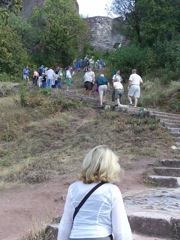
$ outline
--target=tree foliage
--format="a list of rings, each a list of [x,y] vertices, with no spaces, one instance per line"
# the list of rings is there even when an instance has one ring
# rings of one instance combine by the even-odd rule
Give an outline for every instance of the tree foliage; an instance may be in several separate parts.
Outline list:
[[[151,46],[153,45],[155,41],[160,40],[160,41],[171,40],[176,33],[180,31],[179,27],[180,11],[179,12],[180,2],[177,0],[113,0],[111,8],[112,12],[118,16],[124,18],[126,26],[126,35],[133,41],[142,45]]]
[[[21,39],[16,32],[11,29],[10,27],[1,25],[3,26],[0,26],[0,53],[1,51],[0,58],[0,63],[1,69],[0,67],[0,72],[5,72],[8,74],[17,75],[22,76],[22,69],[24,65],[29,63],[29,60],[27,52],[24,48],[22,44]]]
[[[9,14],[12,12],[16,14],[17,15],[18,15],[22,8],[22,0],[0,0],[0,16],[7,24],[8,17],[9,19]]]
[[[33,49],[32,48],[33,57],[38,63],[46,62],[46,64],[52,66],[58,63],[64,65],[70,64],[77,54],[80,46],[83,46],[84,44],[82,40],[83,36],[86,30],[86,25],[84,21],[78,15],[73,7],[75,1],[71,0],[67,1],[63,0],[48,0],[42,7],[35,10],[30,22],[35,30],[34,33],[36,36],[36,43]]]
[[[130,51],[129,53],[128,48],[123,48],[112,54],[111,59],[116,58],[117,61],[122,64],[126,63],[125,68],[130,67],[134,64],[134,67],[139,67],[144,72],[155,70],[160,69],[165,69],[165,71],[158,71],[168,76],[166,83],[172,79],[178,79],[178,75],[180,59],[180,43],[179,39],[180,25],[179,26],[180,12],[179,10],[180,4],[179,0],[113,0],[111,8],[111,11],[123,20],[123,27],[121,27],[124,31],[125,36],[130,39],[131,43],[136,45],[129,46]],[[133,63],[133,58],[138,61]],[[117,58],[119,53],[119,61]],[[135,52],[136,50],[136,54],[132,54]],[[126,53],[126,56],[122,55]],[[144,52],[145,55],[141,54]]]

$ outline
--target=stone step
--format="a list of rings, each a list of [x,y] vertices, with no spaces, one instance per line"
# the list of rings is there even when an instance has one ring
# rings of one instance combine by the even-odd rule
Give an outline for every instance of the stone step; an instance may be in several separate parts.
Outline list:
[[[178,135],[180,135],[180,128],[167,127],[167,128],[170,133],[174,133]]]
[[[180,137],[179,133],[171,133],[172,137],[175,138],[179,138]]]
[[[147,177],[151,182],[157,186],[161,187],[174,188],[180,187],[180,177],[176,177],[160,176],[151,175]]]
[[[179,121],[179,119],[172,119],[160,118],[160,122],[169,123],[173,123],[171,124],[175,123],[179,124],[180,119]]]
[[[164,167],[154,167],[154,172],[159,175],[163,176],[167,176],[180,177],[180,168],[176,168]]]
[[[180,114],[176,113],[173,113],[160,111],[153,109],[148,109],[151,113],[156,114],[166,115],[178,117],[179,116],[180,118]]]
[[[133,234],[133,240],[172,240],[170,238],[166,238],[152,237],[147,236],[143,235],[141,235]]]
[[[173,122],[163,122],[161,119],[160,122],[163,127],[167,127],[180,128],[180,123],[178,122],[179,123]]]
[[[152,115],[150,116],[154,116],[159,119],[162,119],[163,122],[163,120],[168,121],[168,119],[171,123],[172,121],[176,122],[180,121],[180,118],[178,117],[171,116],[165,115]]]
[[[174,137],[174,141],[179,142],[180,142],[180,137]]]
[[[46,240],[57,240],[58,229],[58,225],[60,224],[48,224],[45,230],[45,232],[47,236]]]
[[[58,224],[49,224],[46,228],[47,240],[57,240],[58,226]],[[170,238],[166,237],[167,238],[162,237],[164,238],[157,237],[153,237],[152,234],[150,236],[144,235],[139,234],[140,230],[142,231],[142,229],[137,230],[139,231],[134,231],[139,233],[133,233],[133,240],[170,240]],[[134,227],[134,225],[133,220],[134,222],[134,216],[130,215],[132,216],[129,216],[130,222],[131,220],[130,225],[131,223],[131,221]]]
[[[151,111],[151,115],[154,115],[159,117],[162,118],[177,119],[179,119],[180,121],[180,115],[178,114],[173,114],[165,112],[161,112]]]
[[[139,212],[128,214],[128,218],[131,226],[132,231],[135,233],[146,235],[152,237],[159,237],[167,239],[173,239],[174,236],[177,235],[177,240],[180,236],[180,218],[174,218],[168,214],[164,214],[153,211],[145,212],[141,211],[143,212]]]
[[[180,168],[180,160],[175,160],[177,159],[173,160],[175,159],[163,159],[159,161],[159,163],[167,167],[175,167]]]

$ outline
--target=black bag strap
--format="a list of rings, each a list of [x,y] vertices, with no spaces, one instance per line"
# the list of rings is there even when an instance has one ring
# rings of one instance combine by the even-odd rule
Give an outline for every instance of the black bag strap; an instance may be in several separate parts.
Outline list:
[[[93,192],[98,188],[106,182],[101,182],[99,183],[88,192],[79,204],[75,209],[73,216],[73,222],[74,220],[74,219],[77,214],[82,206]]]

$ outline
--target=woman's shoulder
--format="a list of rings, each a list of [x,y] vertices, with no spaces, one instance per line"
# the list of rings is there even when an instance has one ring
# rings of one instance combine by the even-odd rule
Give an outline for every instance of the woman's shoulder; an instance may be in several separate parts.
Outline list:
[[[115,184],[113,183],[107,183],[108,188],[113,191],[120,191],[119,187]],[[105,183],[105,185],[106,185],[106,184]]]

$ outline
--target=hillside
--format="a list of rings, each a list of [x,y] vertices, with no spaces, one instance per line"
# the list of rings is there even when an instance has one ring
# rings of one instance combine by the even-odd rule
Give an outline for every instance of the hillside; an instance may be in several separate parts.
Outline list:
[[[100,144],[106,144],[118,154],[123,171],[122,179],[119,185],[123,193],[134,190],[146,189],[151,186],[144,183],[143,174],[150,163],[154,163],[157,159],[170,158],[175,157],[175,152],[171,147],[174,143],[172,138],[167,130],[161,128],[158,122],[153,118],[140,118],[135,115],[130,115],[121,112],[107,111],[97,108],[97,105],[93,105],[77,100],[73,100],[63,95],[57,90],[50,91],[47,89],[43,90],[35,88],[31,85],[26,86],[15,84],[1,83],[1,87],[6,93],[5,97],[0,98],[1,105],[1,133],[0,154],[1,158],[0,163],[0,184],[1,198],[0,203],[3,207],[0,212],[2,219],[6,219],[11,226],[11,233],[9,233],[6,221],[1,222],[0,238],[4,240],[16,239],[32,228],[37,231],[43,222],[47,222],[54,217],[62,213],[64,200],[68,185],[76,179],[76,175],[79,171],[83,158],[89,149]],[[81,93],[83,92],[82,83],[82,73],[75,74],[72,86],[71,91]],[[98,98],[97,93],[93,93],[93,98]],[[110,100],[111,92],[108,92],[108,99]],[[126,95],[123,100],[126,101]]]

